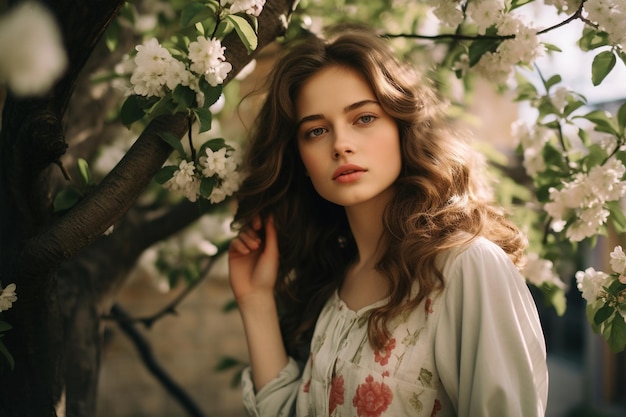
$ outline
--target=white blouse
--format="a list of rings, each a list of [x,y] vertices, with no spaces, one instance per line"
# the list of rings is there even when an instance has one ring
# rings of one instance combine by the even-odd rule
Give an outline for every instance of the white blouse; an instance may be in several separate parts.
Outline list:
[[[257,417],[295,416],[300,417],[381,417],[435,417],[533,417],[545,415],[548,385],[545,343],[536,307],[524,280],[506,254],[494,243],[481,238],[464,248],[449,251],[439,259],[446,286],[442,291],[427,298],[413,311],[394,320],[390,328],[392,336],[382,351],[373,350],[367,338],[367,320],[370,310],[387,302],[383,300],[357,311],[351,311],[336,293],[328,300],[317,321],[311,345],[311,355],[302,370],[292,358],[276,378],[255,394],[249,368],[244,372],[243,381],[244,404],[249,415]]]

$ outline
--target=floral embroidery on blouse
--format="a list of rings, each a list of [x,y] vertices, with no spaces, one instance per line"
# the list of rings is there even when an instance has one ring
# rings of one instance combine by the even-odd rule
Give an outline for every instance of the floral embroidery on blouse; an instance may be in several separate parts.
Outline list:
[[[435,417],[437,414],[442,408],[441,402],[437,399],[435,399],[434,406],[431,415],[431,417]]]
[[[382,350],[373,352],[375,356],[374,360],[382,366],[388,365],[388,361],[394,348],[396,347],[396,338],[391,338],[383,348]]]
[[[331,385],[329,400],[329,412],[331,416],[338,405],[343,405],[344,401],[344,380],[342,375],[339,375],[332,378]]]
[[[390,388],[383,382],[375,382],[372,375],[368,375],[364,383],[360,384],[356,389],[356,393],[353,399],[353,404],[359,417],[379,417],[388,407],[391,403],[393,398],[393,394]]]
[[[425,307],[424,305],[426,316],[427,319],[428,317],[428,316],[434,312],[431,306],[432,306],[432,300],[431,298],[427,298],[425,302]]]

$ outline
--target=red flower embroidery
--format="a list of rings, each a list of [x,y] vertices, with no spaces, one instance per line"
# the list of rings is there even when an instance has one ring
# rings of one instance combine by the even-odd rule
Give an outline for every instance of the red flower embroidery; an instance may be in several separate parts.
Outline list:
[[[386,366],[391,355],[392,350],[396,347],[396,342],[395,338],[391,338],[387,343],[382,350],[374,352],[375,356],[375,362],[379,362],[381,366]]]
[[[342,375],[339,375],[332,378],[331,384],[331,388],[329,398],[329,413],[331,416],[338,405],[342,405],[344,402],[344,380]]]
[[[369,375],[364,383],[358,386],[353,401],[353,405],[356,409],[358,417],[378,417],[387,409],[393,398],[393,394],[390,388],[382,382],[374,382],[373,375]]]
[[[431,417],[435,417],[442,407],[440,401],[437,399],[435,399],[434,406],[431,415]]]
[[[310,389],[311,380],[308,380],[304,385],[302,390],[304,393],[308,393]]]
[[[431,298],[427,298],[425,302],[425,312],[427,317],[429,314],[433,313],[433,309],[431,308],[432,302]]]

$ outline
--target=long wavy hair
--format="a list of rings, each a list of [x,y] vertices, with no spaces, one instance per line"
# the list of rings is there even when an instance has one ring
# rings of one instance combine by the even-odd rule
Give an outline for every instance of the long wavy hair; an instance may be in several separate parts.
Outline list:
[[[297,357],[306,356],[313,328],[323,305],[339,286],[348,268],[356,260],[357,252],[343,208],[325,200],[318,195],[307,176],[297,148],[296,100],[302,85],[322,68],[334,65],[349,67],[359,72],[369,83],[380,105],[397,123],[401,143],[402,171],[395,185],[395,194],[384,213],[384,241],[389,244],[375,267],[388,279],[390,299],[386,305],[375,309],[369,317],[368,334],[373,348],[381,349],[390,336],[387,324],[396,316],[415,307],[430,294],[444,287],[444,278],[436,266],[437,255],[448,249],[466,244],[481,235],[498,244],[519,266],[526,243],[525,237],[485,195],[485,182],[480,178],[471,147],[451,129],[435,91],[418,73],[398,60],[388,43],[371,31],[354,28],[323,39],[311,35],[286,47],[276,65],[242,165],[246,176],[238,193],[239,206],[235,217],[235,228],[247,225],[255,215],[273,216],[279,239],[280,262],[276,293],[281,313],[281,327],[288,352]]]

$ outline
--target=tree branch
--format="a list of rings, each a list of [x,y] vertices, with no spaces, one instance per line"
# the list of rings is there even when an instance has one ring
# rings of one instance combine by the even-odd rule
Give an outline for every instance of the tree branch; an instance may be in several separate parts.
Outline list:
[[[116,304],[111,307],[111,314],[115,317],[120,328],[131,340],[140,354],[140,356],[146,367],[155,377],[159,382],[177,401],[187,412],[191,417],[206,417],[194,400],[188,395],[182,387],[178,385],[162,366],[157,362],[150,345],[140,332],[133,325],[128,315],[119,305]]]
[[[103,233],[128,210],[166,160],[172,150],[158,135],[162,132],[169,132],[180,139],[188,128],[185,114],[181,114],[160,116],[151,121],[147,127],[119,164],[105,177],[96,189],[46,231],[26,242],[20,257],[22,267],[33,272],[49,270],[56,267],[93,241]],[[295,0],[276,0],[268,3],[259,17],[259,47],[252,55],[248,55],[247,51],[234,32],[224,42],[227,58],[233,66],[227,81],[233,78],[262,48],[284,33],[286,22],[293,10]]]

